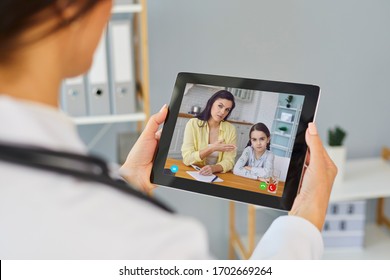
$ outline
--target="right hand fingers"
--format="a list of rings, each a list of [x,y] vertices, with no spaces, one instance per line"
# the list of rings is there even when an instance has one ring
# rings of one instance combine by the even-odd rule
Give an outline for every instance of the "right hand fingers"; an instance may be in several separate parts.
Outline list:
[[[155,138],[156,140],[160,140],[162,132],[162,129],[159,129],[155,134]]]
[[[337,169],[324,148],[321,141],[314,124],[310,123],[305,135],[307,144],[309,149],[308,165],[304,172],[304,174],[300,191],[298,195],[295,199],[291,210],[288,214],[299,216],[308,220],[321,231],[324,223],[330,195],[334,179],[337,173]]]
[[[215,151],[223,152],[227,152],[234,151],[236,148],[236,146],[232,144],[226,144],[216,143],[218,144],[214,144]]]
[[[223,151],[227,151],[226,152],[230,151],[234,151],[236,148],[236,146],[231,144],[224,144],[223,147]]]

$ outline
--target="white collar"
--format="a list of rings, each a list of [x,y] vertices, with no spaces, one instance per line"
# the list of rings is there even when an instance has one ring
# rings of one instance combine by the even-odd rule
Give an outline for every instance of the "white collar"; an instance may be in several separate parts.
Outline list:
[[[86,149],[78,135],[77,130],[72,120],[57,108],[52,107],[39,103],[23,100],[13,98],[9,96],[0,94],[0,140],[6,142],[33,145],[54,149],[77,152],[82,153],[86,153]]]

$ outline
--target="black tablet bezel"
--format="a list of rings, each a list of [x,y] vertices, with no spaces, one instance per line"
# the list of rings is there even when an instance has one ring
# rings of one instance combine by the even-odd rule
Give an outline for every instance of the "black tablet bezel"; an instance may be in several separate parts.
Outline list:
[[[151,175],[151,181],[156,184],[174,188],[237,201],[284,210],[290,210],[299,188],[303,168],[307,150],[307,146],[305,140],[305,132],[309,122],[314,121],[317,106],[320,94],[320,88],[315,85],[302,84],[286,82],[253,79],[193,73],[179,73],[177,77],[169,107],[169,112],[165,122],[161,137],[156,154]],[[284,191],[281,197],[274,196],[237,189],[233,187],[224,187],[218,186],[208,183],[168,175],[164,175],[164,168],[179,112],[182,101],[185,88],[187,83],[234,88],[250,89],[252,90],[300,95],[304,95],[304,100],[290,162],[286,179]]]

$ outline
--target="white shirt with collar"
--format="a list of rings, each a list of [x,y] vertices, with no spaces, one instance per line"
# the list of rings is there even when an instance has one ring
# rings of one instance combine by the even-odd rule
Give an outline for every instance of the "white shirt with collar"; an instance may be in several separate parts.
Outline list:
[[[211,258],[205,229],[194,219],[166,212],[148,203],[102,184],[82,181],[73,177],[31,168],[0,161],[0,259],[207,259]],[[68,117],[54,108],[31,102],[21,101],[0,94],[0,141],[7,143],[34,145],[53,149],[86,154],[86,148],[78,137],[76,128]],[[323,250],[322,239],[318,230],[306,220],[295,217],[282,217],[275,220],[254,252],[252,258],[301,259],[320,258]]]

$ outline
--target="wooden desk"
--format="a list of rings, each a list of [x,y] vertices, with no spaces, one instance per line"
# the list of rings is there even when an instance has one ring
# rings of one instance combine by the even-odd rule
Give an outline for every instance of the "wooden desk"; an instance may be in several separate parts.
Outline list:
[[[235,175],[231,172],[221,173],[214,174],[223,180],[223,182],[213,182],[212,184],[226,187],[231,187],[248,191],[275,196],[282,196],[284,188],[284,181],[279,181],[276,193],[271,193],[266,190],[259,189],[260,181],[242,177]],[[182,160],[176,159],[168,158],[164,168],[168,169],[173,165],[178,165],[178,171],[175,176],[193,180],[196,180],[186,172],[189,171],[196,171],[190,166],[185,166]]]
[[[381,158],[371,158],[347,161],[345,177],[343,182],[338,185],[334,184],[330,200],[332,202],[355,200],[373,199],[378,198],[376,221],[378,225],[386,225],[390,230],[390,219],[385,214],[385,204],[384,197],[390,197],[390,152],[387,154],[385,148]]]
[[[383,197],[390,197],[390,162],[384,158],[377,157],[364,159],[348,160],[346,163],[345,177],[342,183],[338,185],[334,185],[331,193],[330,202],[338,202],[355,200],[378,199],[377,218],[377,224],[386,226],[390,229],[390,219],[385,216],[384,209],[385,207]],[[248,205],[248,242],[246,247],[243,243],[235,228],[234,218],[235,214],[235,205],[233,201],[230,204],[230,215],[233,219],[230,225],[229,258],[233,260],[235,251],[245,260],[250,257],[255,247],[255,240],[256,228],[255,219],[257,207],[253,205]]]
[[[339,185],[335,184],[333,187],[330,199],[331,202],[335,202],[355,200],[369,199],[383,197],[390,197],[390,162],[378,157],[376,158],[370,158],[350,160],[346,161],[344,180]]]
[[[377,219],[376,221],[378,225],[382,225],[383,224],[390,228],[390,220],[385,214],[385,202],[384,197],[382,197],[378,199],[377,210]],[[390,148],[384,147],[382,150],[382,158],[385,159],[390,165]]]

